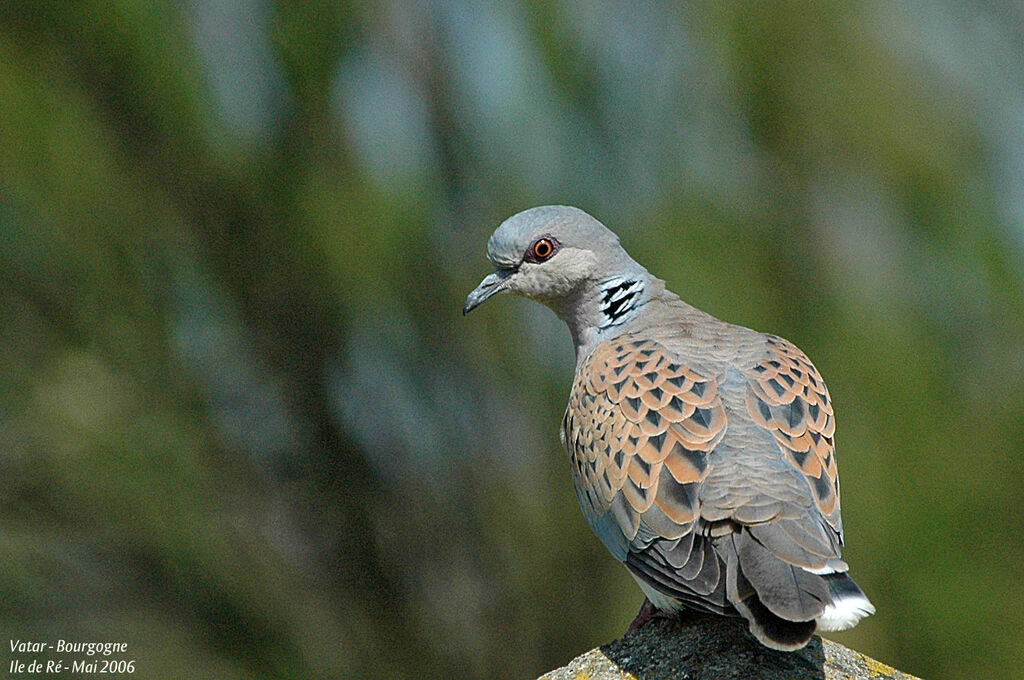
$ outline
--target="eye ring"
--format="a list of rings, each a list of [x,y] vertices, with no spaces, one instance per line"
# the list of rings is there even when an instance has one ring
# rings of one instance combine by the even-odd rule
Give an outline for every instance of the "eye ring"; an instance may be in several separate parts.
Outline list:
[[[526,260],[532,262],[537,263],[545,261],[551,258],[557,251],[559,244],[553,238],[545,236],[537,239],[528,250]]]

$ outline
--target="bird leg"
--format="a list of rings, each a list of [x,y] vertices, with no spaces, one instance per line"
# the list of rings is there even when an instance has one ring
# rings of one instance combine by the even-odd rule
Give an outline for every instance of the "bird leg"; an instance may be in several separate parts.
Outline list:
[[[645,597],[639,611],[627,629],[626,634],[631,633],[641,628],[652,619],[659,618],[671,618],[670,614],[660,611]]]

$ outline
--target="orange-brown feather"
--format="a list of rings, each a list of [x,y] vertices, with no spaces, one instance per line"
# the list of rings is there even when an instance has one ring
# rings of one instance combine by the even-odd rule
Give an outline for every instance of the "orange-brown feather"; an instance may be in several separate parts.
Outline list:
[[[793,465],[807,477],[809,487],[819,509],[833,526],[837,526],[839,514],[838,475],[833,445],[834,421],[828,392],[818,372],[804,353],[787,341],[774,336],[769,336],[769,357],[748,372],[747,412],[756,423],[772,432],[776,440]]]
[[[674,361],[665,348],[652,341],[626,336],[599,346],[579,369],[566,412],[566,436],[573,458],[574,481],[597,513],[612,512],[630,540],[635,536],[640,518],[649,518],[648,525],[661,537],[674,540],[685,534],[699,513],[696,485],[705,479],[709,470],[706,457],[725,433],[726,414],[714,380]]]

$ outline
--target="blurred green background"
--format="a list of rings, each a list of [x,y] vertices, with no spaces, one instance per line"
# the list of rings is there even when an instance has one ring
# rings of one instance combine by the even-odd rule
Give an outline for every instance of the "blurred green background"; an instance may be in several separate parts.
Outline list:
[[[569,203],[589,211],[619,233],[630,252],[690,302],[724,319],[788,337],[808,352],[828,380],[837,412],[848,561],[879,613],[835,640],[928,678],[1018,678],[1024,653],[1024,492],[1024,14],[1019,3],[743,3],[419,2],[6,0],[0,7],[0,615],[3,638],[125,641],[146,678],[531,678],[621,634],[642,599],[632,580],[585,528],[557,432],[573,369],[569,335],[549,310],[505,297],[462,319],[463,297],[487,272],[485,239],[502,219],[534,204]]]

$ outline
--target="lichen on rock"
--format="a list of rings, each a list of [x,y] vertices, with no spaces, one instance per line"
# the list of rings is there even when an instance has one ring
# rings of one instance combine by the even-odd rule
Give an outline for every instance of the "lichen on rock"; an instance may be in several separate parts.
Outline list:
[[[919,680],[848,648],[817,636],[804,648],[795,652],[781,652],[764,647],[748,634],[744,622],[723,617],[694,615],[682,621],[654,620],[639,630],[577,657],[566,666],[543,675],[539,680],[742,680],[754,678],[766,680]]]

